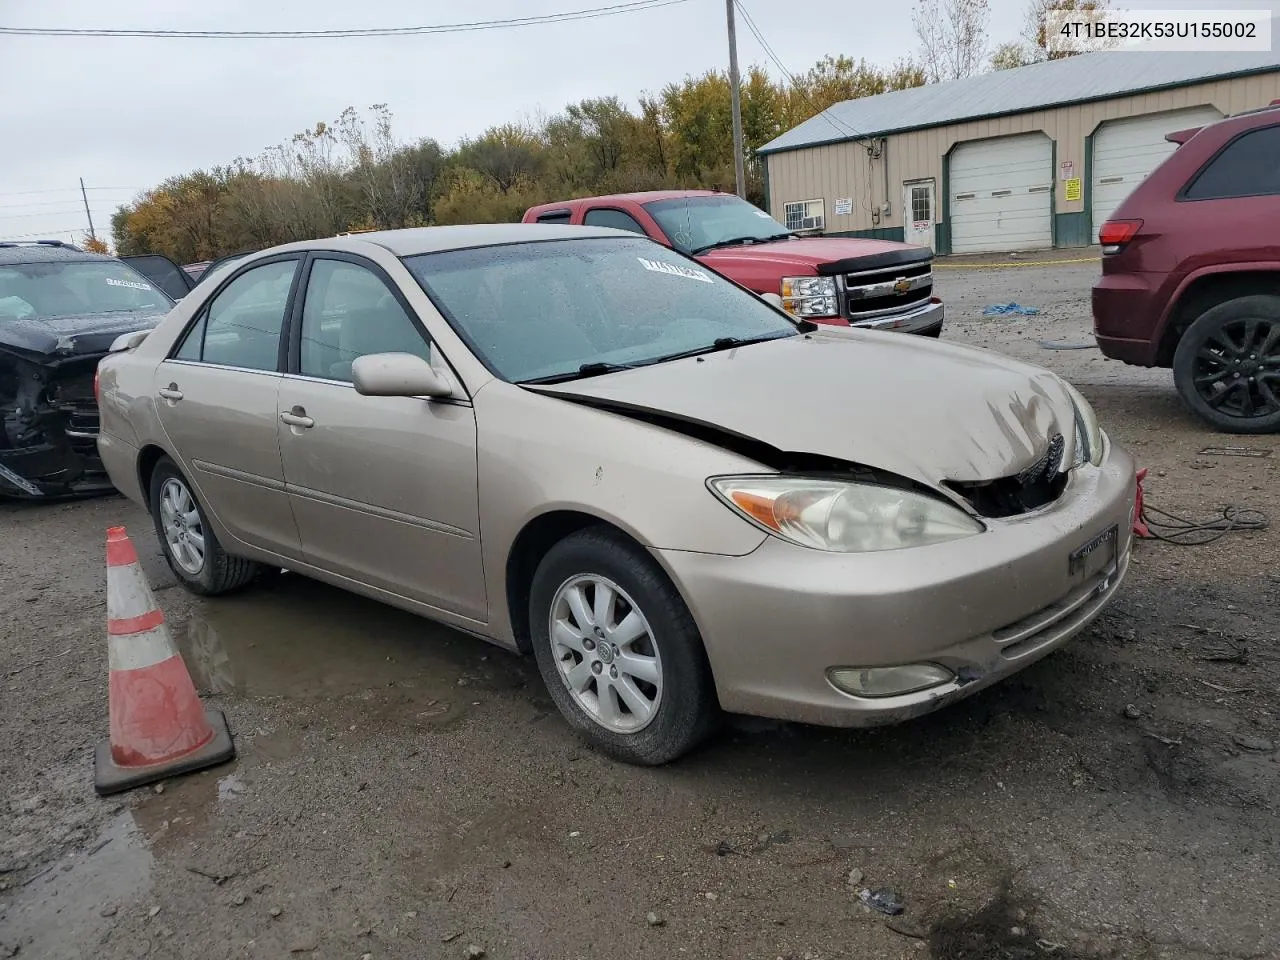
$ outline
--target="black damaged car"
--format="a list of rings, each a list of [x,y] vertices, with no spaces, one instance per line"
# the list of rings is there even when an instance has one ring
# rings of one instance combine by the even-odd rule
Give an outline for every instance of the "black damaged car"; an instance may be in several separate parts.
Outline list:
[[[176,302],[155,283],[118,258],[90,253],[60,242],[41,241],[33,243],[0,242],[0,497],[57,498],[98,494],[113,489],[95,450],[99,420],[95,392],[96,365],[120,335],[153,328]]]

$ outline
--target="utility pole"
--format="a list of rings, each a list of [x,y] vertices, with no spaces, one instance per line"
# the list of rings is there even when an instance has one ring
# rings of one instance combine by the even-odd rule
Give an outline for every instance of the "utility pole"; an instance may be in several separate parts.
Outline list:
[[[729,74],[731,93],[732,128],[736,192],[739,197],[745,198],[746,190],[740,92],[740,80],[738,67],[734,13],[735,0],[726,0],[726,5],[729,53]]]
[[[87,193],[83,179],[81,176],[80,185],[83,199],[88,220],[90,237],[96,241],[96,234],[95,232],[90,209],[87,199]]]

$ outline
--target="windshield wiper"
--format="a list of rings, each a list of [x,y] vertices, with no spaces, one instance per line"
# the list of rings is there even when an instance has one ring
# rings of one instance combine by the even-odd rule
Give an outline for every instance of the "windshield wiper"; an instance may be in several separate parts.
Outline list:
[[[716,339],[712,344],[675,354],[663,356],[645,362],[645,365],[709,354],[752,344],[784,338],[794,335],[793,331],[784,331],[777,333],[748,338],[726,337]]]
[[[692,255],[696,255],[714,249],[732,246],[770,242],[783,239],[787,239],[793,236],[790,232],[762,237],[754,235],[729,238],[699,247],[690,251]]]
[[[518,384],[551,384],[593,377],[634,368],[636,364],[619,364],[600,362],[593,362],[580,365],[576,371],[572,371],[540,377],[517,381]]]
[[[689,252],[694,255],[715,249],[732,246],[761,242],[763,238],[753,235],[725,239],[693,249]]]

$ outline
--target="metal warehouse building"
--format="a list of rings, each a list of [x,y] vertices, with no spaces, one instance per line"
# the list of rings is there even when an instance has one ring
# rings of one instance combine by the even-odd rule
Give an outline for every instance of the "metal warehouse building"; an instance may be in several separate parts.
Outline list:
[[[1174,149],[1166,134],[1267,105],[1280,96],[1280,53],[1174,53],[1107,51],[839,103],[763,146],[769,211],[792,230],[818,229],[828,235],[871,237],[926,244],[944,255],[1091,245],[1111,211]]]

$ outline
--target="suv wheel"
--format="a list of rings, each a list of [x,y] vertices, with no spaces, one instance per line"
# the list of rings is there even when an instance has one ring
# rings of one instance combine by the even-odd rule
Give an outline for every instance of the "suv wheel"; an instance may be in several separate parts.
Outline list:
[[[166,561],[179,582],[195,594],[209,596],[229,592],[244,586],[254,579],[260,567],[255,562],[227,554],[223,549],[189,483],[171,459],[162,456],[153,470],[150,485],[150,500],[155,527]]]
[[[620,760],[641,765],[661,765],[690,751],[711,732],[719,711],[700,635],[683,600],[661,569],[635,544],[609,530],[596,528],[577,532],[551,548],[538,567],[532,583],[530,607],[533,648],[539,668],[550,695],[571,726],[596,747]]]
[[[1210,309],[1193,322],[1181,338],[1174,355],[1173,368],[1177,389],[1190,409],[1221,432],[1244,434],[1262,434],[1280,431],[1280,296],[1254,295],[1231,300]]]

